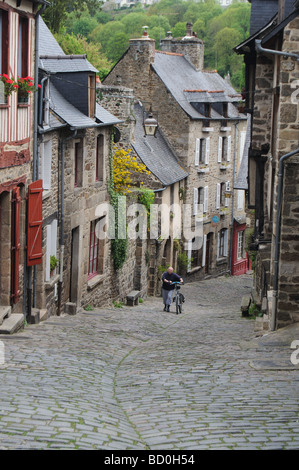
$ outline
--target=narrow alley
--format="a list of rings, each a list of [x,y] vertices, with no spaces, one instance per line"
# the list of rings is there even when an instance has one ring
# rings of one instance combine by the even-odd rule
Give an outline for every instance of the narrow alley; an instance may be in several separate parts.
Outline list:
[[[299,329],[295,326],[259,338],[254,331],[254,321],[240,316],[241,297],[251,291],[252,275],[236,277],[224,277],[186,284],[182,288],[186,300],[182,314],[176,316],[174,306],[169,313],[163,311],[161,298],[148,298],[138,306],[84,311],[74,316],[53,317],[37,325],[29,325],[20,333],[0,338],[4,345],[5,359],[0,368],[0,449],[72,449],[137,450],[299,449],[299,366],[291,363],[291,340],[299,339]]]

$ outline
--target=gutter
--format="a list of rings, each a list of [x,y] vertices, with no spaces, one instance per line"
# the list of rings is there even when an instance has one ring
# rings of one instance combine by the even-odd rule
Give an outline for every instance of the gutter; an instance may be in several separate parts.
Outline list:
[[[280,250],[281,223],[281,211],[282,201],[283,179],[284,161],[294,155],[299,153],[299,147],[297,149],[289,153],[282,156],[279,161],[278,183],[277,198],[277,204],[276,223],[275,242],[274,265],[273,291],[272,313],[271,320],[271,329],[273,332],[276,328],[277,316],[277,306],[278,284],[279,258]]]

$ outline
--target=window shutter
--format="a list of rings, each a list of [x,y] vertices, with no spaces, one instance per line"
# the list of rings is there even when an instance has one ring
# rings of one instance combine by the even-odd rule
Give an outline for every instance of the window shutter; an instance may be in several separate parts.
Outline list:
[[[227,139],[227,161],[230,161],[231,147],[231,136],[228,136]]]
[[[198,197],[198,188],[194,188],[193,205],[193,215],[196,215],[197,213]]]
[[[195,147],[195,166],[198,166],[199,164],[199,159],[200,143],[200,139],[198,138],[196,138]]]
[[[206,246],[207,236],[208,235],[204,234],[203,238],[203,242],[202,259],[202,267],[206,266],[205,265],[206,259]]]
[[[218,231],[217,236],[217,259],[219,259],[220,243],[220,231]]]
[[[219,183],[217,183],[216,192],[216,209],[219,209],[220,207],[220,198],[221,188],[221,184]]]
[[[243,210],[244,206],[244,190],[238,190],[238,210]]]
[[[205,153],[205,164],[209,164],[209,160],[210,148],[210,137],[208,137],[206,138]]]
[[[12,293],[12,299],[14,304],[18,302],[20,294],[19,285],[19,273],[20,251],[20,212],[21,206],[20,187],[15,187],[12,192],[12,214],[13,218],[12,241]]]
[[[32,183],[28,187],[28,208],[27,241],[27,266],[32,266],[37,264],[41,264],[42,260],[42,190],[42,179]]]
[[[240,137],[240,151],[239,162],[241,163],[243,156],[245,145],[246,135],[246,131],[242,131]]]
[[[204,198],[203,211],[205,214],[208,210],[208,186],[205,186],[204,189]]]
[[[230,191],[230,183],[229,181],[225,183],[225,189],[226,191]],[[225,207],[228,207],[229,205],[229,198],[225,198]]]
[[[218,162],[219,164],[222,160],[222,147],[223,141],[222,137],[218,137]]]
[[[51,141],[44,142],[43,149],[43,168],[42,166],[43,174],[43,189],[47,190],[51,189],[51,170],[52,150],[52,141],[50,140]]]

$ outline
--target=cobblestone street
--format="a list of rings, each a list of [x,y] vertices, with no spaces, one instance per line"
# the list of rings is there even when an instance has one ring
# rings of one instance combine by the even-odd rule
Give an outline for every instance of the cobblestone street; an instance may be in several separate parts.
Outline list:
[[[39,325],[29,325],[21,332],[9,337],[2,335],[0,339],[5,345],[5,362],[0,368],[0,449],[38,449],[169,450],[232,449],[299,449],[299,368],[290,362],[290,337],[295,334],[299,340],[299,330],[276,332],[258,339],[254,330],[254,321],[241,317],[240,307],[242,296],[251,291],[252,276],[211,279],[184,285],[182,291],[186,297],[183,313],[176,316],[173,305],[170,312],[163,312],[161,298],[149,298],[137,306],[86,311],[73,316],[52,317]]]

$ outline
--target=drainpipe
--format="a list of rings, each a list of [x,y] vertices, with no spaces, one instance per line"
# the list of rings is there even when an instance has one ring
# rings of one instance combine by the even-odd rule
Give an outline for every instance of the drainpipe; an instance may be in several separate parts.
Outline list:
[[[280,246],[281,224],[281,213],[282,199],[283,181],[283,177],[284,161],[294,155],[299,153],[299,147],[297,149],[289,153],[282,156],[279,161],[278,183],[277,206],[276,222],[275,241],[274,266],[273,291],[272,313],[271,320],[271,330],[273,331],[276,329],[277,311],[278,280],[279,262]]]
[[[37,172],[38,159],[37,144],[37,140],[38,100],[35,95],[34,102],[34,121],[33,156],[33,168],[32,181],[36,181],[38,177]],[[39,17],[45,10],[47,4],[43,4],[41,8],[37,12],[35,16],[35,53],[34,76],[34,82],[37,89],[38,82],[38,68],[39,46]],[[28,313],[29,317],[31,316],[32,300],[32,267],[27,267],[24,271],[28,270],[28,289],[27,293],[28,303]],[[35,307],[36,289],[36,266],[34,266],[33,285],[33,293],[34,305]],[[27,280],[26,272],[24,275],[24,287]],[[24,307],[26,303],[26,300],[24,300]]]
[[[65,145],[68,140],[75,138],[77,134],[77,130],[74,130],[73,134],[65,138],[61,141],[61,209],[60,232],[60,257],[59,264],[60,276],[58,284],[58,308],[57,315],[60,316],[61,312],[62,289],[63,277],[64,248],[64,179],[65,157]]]
[[[296,59],[298,62],[299,60],[299,55],[294,53],[291,53],[280,51],[269,49],[263,48],[261,45],[261,40],[256,39],[255,41],[256,49],[257,52],[274,54],[275,55],[279,55],[285,57],[290,57]]]
[[[229,258],[229,273],[231,276],[232,272],[232,258],[233,238],[234,218],[234,198],[235,200],[234,193],[235,180],[236,164],[236,158],[237,138],[237,127],[239,123],[237,123],[239,122],[235,123],[235,132],[234,153],[234,157],[233,172],[233,176],[232,197],[232,208],[231,229],[230,243]]]

